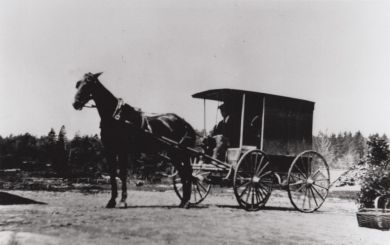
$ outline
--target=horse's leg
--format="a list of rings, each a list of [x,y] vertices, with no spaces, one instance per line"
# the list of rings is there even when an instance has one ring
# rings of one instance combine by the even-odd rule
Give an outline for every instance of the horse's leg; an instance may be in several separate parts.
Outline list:
[[[189,157],[181,157],[179,161],[174,161],[176,166],[174,166],[178,169],[178,173],[182,181],[183,187],[183,197],[179,207],[188,209],[190,206],[191,191],[192,179],[192,167],[188,158]]]
[[[117,172],[116,174],[117,168],[115,154],[110,152],[111,153],[107,153],[107,160],[110,167],[110,174],[111,192],[111,198],[108,203],[107,202],[106,208],[113,208],[116,206],[116,202],[115,200],[118,195],[116,178]]]
[[[127,206],[126,200],[127,196],[127,171],[128,157],[126,152],[119,154],[119,165],[120,173],[119,173],[122,184],[122,195],[121,199],[119,203],[119,207],[122,208],[126,208]]]

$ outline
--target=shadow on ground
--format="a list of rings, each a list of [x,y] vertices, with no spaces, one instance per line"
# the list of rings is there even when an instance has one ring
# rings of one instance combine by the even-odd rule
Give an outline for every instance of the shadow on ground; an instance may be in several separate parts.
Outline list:
[[[183,209],[177,205],[130,205],[125,208],[126,209],[130,209],[147,208],[156,208],[173,209]],[[200,206],[190,206],[189,210],[190,209],[201,209],[208,208],[208,206],[204,205]]]
[[[284,211],[295,211],[299,212],[299,211],[293,208],[287,207],[279,207],[269,206],[265,206],[267,207],[263,207],[256,211],[263,210],[267,210]],[[217,207],[222,208],[241,209],[244,210],[244,209],[237,205],[216,205]]]
[[[30,199],[15,195],[4,192],[0,192],[0,205],[8,205],[27,204],[47,204],[43,202],[40,202]]]

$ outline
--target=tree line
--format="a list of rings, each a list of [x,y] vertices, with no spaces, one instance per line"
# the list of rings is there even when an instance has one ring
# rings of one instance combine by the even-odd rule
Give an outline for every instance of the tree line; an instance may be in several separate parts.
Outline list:
[[[366,139],[360,131],[353,134],[350,132],[344,132],[336,134],[328,134],[323,132],[319,132],[316,136],[313,136],[313,146],[315,150],[322,154],[332,168],[348,168],[355,164],[357,164],[361,161],[363,161],[365,156],[367,156],[369,148],[369,142],[374,139],[379,139],[388,142],[388,138],[386,134],[381,135],[375,134],[369,135]]]
[[[94,174],[99,173],[105,170],[103,146],[98,135],[89,136],[87,135],[82,136],[77,132],[72,139],[68,139],[65,126],[62,126],[57,134],[53,127],[45,136],[37,137],[27,133],[19,135],[11,135],[4,138],[0,136],[0,169],[19,168],[26,170],[51,170],[55,173],[60,174]]]
[[[20,168],[28,170],[46,170],[50,169],[57,173],[76,172],[86,174],[94,174],[103,172],[107,170],[104,157],[104,151],[99,135],[90,136],[86,135],[82,136],[78,133],[71,139],[68,139],[65,126],[62,126],[57,133],[53,128],[46,135],[39,137],[34,136],[28,133],[17,135],[11,135],[7,137],[0,137],[0,169],[13,168]],[[360,132],[353,133],[349,132],[344,132],[336,134],[329,134],[321,132],[313,137],[313,148],[323,155],[332,168],[347,168],[359,162],[367,153],[368,149],[367,142],[370,137],[379,137],[388,142],[387,136],[372,135],[367,138]]]

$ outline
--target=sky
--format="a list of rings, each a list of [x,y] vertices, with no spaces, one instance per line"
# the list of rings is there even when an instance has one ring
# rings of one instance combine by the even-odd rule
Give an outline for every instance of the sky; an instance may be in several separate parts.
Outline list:
[[[4,137],[28,132],[38,136],[47,134],[52,127],[57,131],[64,124],[70,137],[77,132],[83,135],[99,133],[99,117],[95,109],[73,110],[72,103],[76,92],[75,83],[87,72],[103,72],[99,80],[116,96],[122,98],[129,104],[150,113],[173,112],[183,117],[197,129],[203,129],[203,101],[191,98],[193,93],[216,88],[237,88],[304,99],[315,102],[314,121],[314,132],[338,133],[342,131],[361,132],[366,136],[373,133],[390,134],[390,3],[386,1],[359,1],[241,0],[116,0],[0,0],[0,135]],[[207,107],[208,131],[215,122],[217,112],[214,104]]]

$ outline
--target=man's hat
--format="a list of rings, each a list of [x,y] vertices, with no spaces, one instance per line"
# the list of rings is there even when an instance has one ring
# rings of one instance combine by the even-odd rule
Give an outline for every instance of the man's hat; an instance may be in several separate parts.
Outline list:
[[[228,110],[232,108],[232,104],[226,101],[217,107],[221,110]]]

